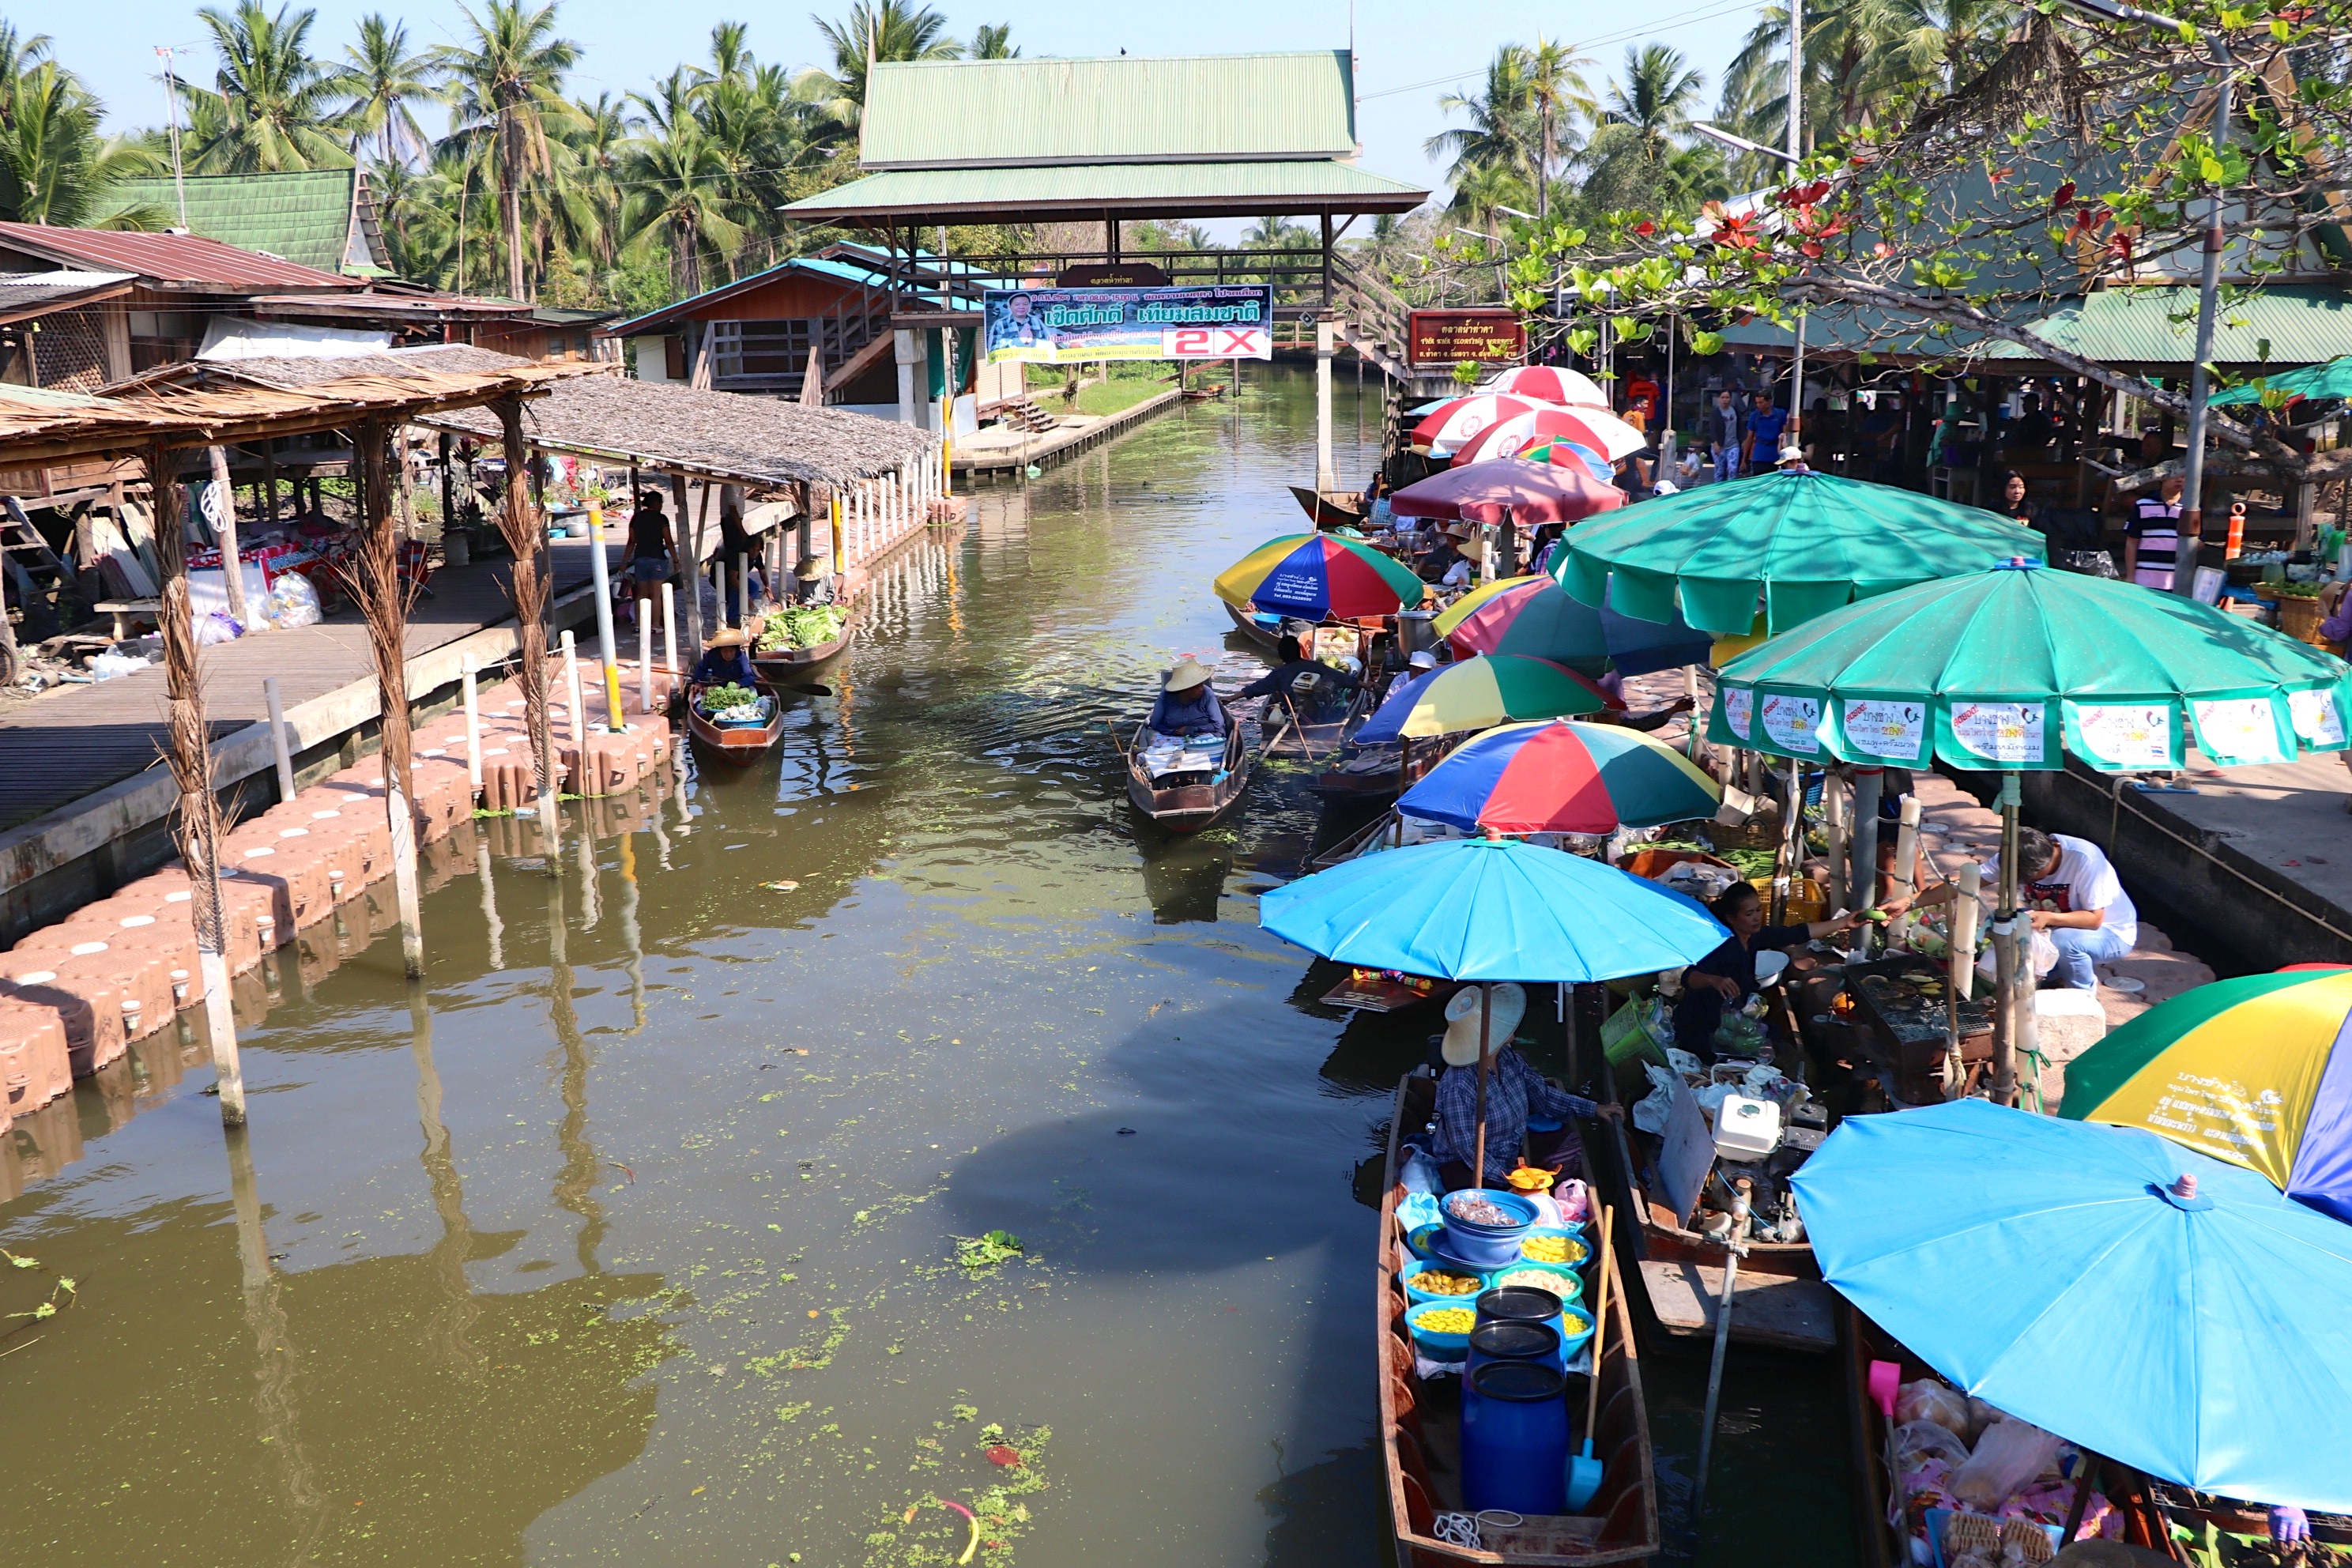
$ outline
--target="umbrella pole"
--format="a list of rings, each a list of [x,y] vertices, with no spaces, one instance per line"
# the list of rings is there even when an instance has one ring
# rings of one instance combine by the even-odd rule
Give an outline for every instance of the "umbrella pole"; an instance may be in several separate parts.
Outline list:
[[[1411,737],[1400,735],[1400,762],[1398,774],[1398,791],[1400,797],[1407,790],[1410,782],[1411,745]]]
[[[1734,1224],[1729,1233],[1704,1412],[1699,1452],[1694,1475],[1690,1506],[1690,1521],[1694,1542],[1703,1532],[1703,1509],[1727,1353],[1728,1331],[1739,1263],[1751,1215],[1750,1204],[1751,1182],[1744,1176],[1735,1183]]]
[[[1484,1188],[1484,1165],[1487,1131],[1487,1089],[1491,1056],[1489,1037],[1491,993],[1487,986],[1481,984],[1480,1013],[1480,1044],[1476,1093],[1476,1129],[1475,1143],[1474,1188]]]
[[[1788,760],[1788,774],[1784,795],[1781,838],[1776,857],[1769,915],[1770,924],[1784,924],[1794,874],[1801,863],[1803,835],[1802,826],[1803,771],[1801,763],[1792,758]]]
[[[2030,973],[2030,965],[2020,965],[2016,925],[2019,880],[2017,864],[2021,793],[2017,774],[2009,772],[2002,776],[1999,798],[2001,819],[2000,867],[1993,936],[1996,967],[1995,985],[1992,1098],[1998,1104],[2010,1105],[2015,1094],[2015,1021],[2021,967]]]

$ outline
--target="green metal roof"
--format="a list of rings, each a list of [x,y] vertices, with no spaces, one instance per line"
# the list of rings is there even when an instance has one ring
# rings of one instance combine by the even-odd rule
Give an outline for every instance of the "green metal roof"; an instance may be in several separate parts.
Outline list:
[[[1350,58],[1345,50],[1163,58],[1049,58],[880,64],[874,68],[863,120],[860,163],[866,169],[946,168],[1343,158],[1356,153]]]
[[[878,174],[838,186],[781,209],[788,216],[828,223],[937,217],[960,222],[1026,222],[1118,214],[1172,217],[1286,216],[1327,210],[1341,214],[1409,212],[1428,197],[1425,190],[1332,161],[1280,163],[1122,163],[974,170],[902,170]]]
[[[186,226],[194,235],[247,250],[267,253],[321,271],[356,276],[387,275],[372,248],[362,221],[358,169],[343,169],[184,177]],[[111,193],[122,205],[149,205],[176,218],[181,195],[171,174],[123,179]]]
[[[2029,330],[2055,346],[2102,363],[2186,368],[2193,360],[2197,289],[2186,284],[2103,288],[2040,317]],[[2270,284],[2250,300],[2223,303],[2216,321],[2213,363],[2242,368],[2314,364],[2352,353],[2352,295],[2333,283]],[[1973,334],[1923,332],[1915,321],[1895,321],[1882,310],[1832,308],[1813,311],[1807,320],[1809,353],[1870,352],[1895,360],[1947,358],[1968,353]],[[1727,345],[1737,350],[1787,352],[1792,334],[1759,320],[1725,331]],[[1982,347],[1988,361],[2032,363],[2039,357],[2028,348],[2002,339]]]

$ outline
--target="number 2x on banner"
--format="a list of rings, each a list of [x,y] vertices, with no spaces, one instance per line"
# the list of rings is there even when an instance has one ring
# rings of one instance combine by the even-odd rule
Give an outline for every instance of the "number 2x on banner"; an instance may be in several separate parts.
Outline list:
[[[1271,360],[1271,335],[1265,327],[1166,327],[1162,332],[1162,354],[1169,359],[1244,359]]]

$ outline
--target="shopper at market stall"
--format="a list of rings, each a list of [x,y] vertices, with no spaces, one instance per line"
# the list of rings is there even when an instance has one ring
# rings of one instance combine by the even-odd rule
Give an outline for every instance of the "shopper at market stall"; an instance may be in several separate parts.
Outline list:
[[[2028,911],[2032,928],[2049,939],[2058,955],[2048,980],[2050,984],[2089,991],[2096,985],[2095,963],[2124,957],[2137,943],[2137,910],[2105,853],[2086,840],[2023,827],[2019,834],[2021,908]],[[1956,895],[1955,885],[1948,883],[1914,900],[1895,901],[1884,907],[1890,915],[1948,902]],[[1993,886],[1999,874],[1997,854],[1985,863],[1986,886]]]
[[[1721,946],[1683,972],[1683,994],[1673,1014],[1677,1046],[1709,1063],[1716,1058],[1715,1037],[1727,1009],[1738,1010],[1758,991],[1756,952],[1790,948],[1853,929],[1860,920],[1853,915],[1815,921],[1768,926],[1760,896],[1753,884],[1736,881],[1710,904],[1711,912],[1733,933]]]
[[[1472,1174],[1478,1129],[1478,1092],[1482,1010],[1489,1058],[1486,1091],[1485,1181],[1500,1185],[1519,1160],[1524,1141],[1528,1163],[1551,1169],[1575,1162],[1580,1151],[1570,1119],[1598,1114],[1596,1103],[1556,1087],[1530,1066],[1510,1042],[1525,1014],[1525,991],[1519,984],[1506,982],[1490,986],[1482,1008],[1481,986],[1471,984],[1457,991],[1444,1008],[1447,1026],[1440,1048],[1445,1069],[1435,1090],[1435,1134],[1431,1147],[1447,1191],[1480,1184]],[[1559,1122],[1559,1129],[1528,1133],[1531,1114]]]
[[[626,575],[636,601],[636,625],[643,628],[650,624],[650,603],[659,591],[659,585],[673,574],[668,521],[657,491],[639,491],[628,526]]]

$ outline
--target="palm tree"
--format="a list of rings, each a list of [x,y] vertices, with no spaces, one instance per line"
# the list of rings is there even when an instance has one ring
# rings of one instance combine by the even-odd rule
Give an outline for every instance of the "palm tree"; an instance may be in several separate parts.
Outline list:
[[[972,59],[988,60],[1016,58],[1021,57],[1022,50],[1010,43],[1011,23],[980,26],[966,50],[966,57]]]
[[[657,235],[668,241],[674,289],[681,299],[703,291],[705,264],[732,254],[744,239],[744,230],[734,216],[729,166],[720,148],[690,113],[662,112],[648,102],[648,114],[656,132],[632,143],[623,174],[630,189],[621,225],[625,243]]]
[[[349,166],[352,161],[339,137],[344,122],[335,105],[344,94],[335,75],[309,54],[306,43],[317,14],[312,9],[268,11],[259,0],[240,0],[233,13],[208,5],[198,12],[221,60],[211,89],[183,82],[180,89],[195,115],[199,102],[210,98],[218,115],[201,115],[210,132],[197,140],[190,162],[204,172],[239,173]]]
[[[5,82],[6,114],[0,121],[0,218],[30,224],[160,229],[169,217],[150,204],[129,206],[110,200],[114,187],[127,176],[156,172],[156,162],[142,145],[126,139],[107,140],[99,132],[102,106],[71,73],[47,59],[24,68],[22,53],[16,56],[18,68]]]
[[[556,36],[555,0],[531,10],[527,0],[486,0],[482,13],[459,5],[473,36],[468,44],[437,47],[436,56],[451,78],[458,135],[476,128],[488,128],[509,297],[520,300],[536,297],[527,279],[522,230],[525,191],[533,177],[551,174],[553,163],[546,130],[547,113],[562,110],[562,84],[564,74],[577,63],[577,44]]]
[[[583,237],[587,258],[599,270],[614,266],[619,244],[611,217],[622,205],[621,174],[633,137],[641,121],[625,100],[603,92],[593,100],[576,100],[559,134],[573,172],[562,193],[562,205]]]
[[[0,19],[0,122],[11,118],[15,114],[19,83],[34,68],[53,58],[54,39],[46,34],[20,35],[14,25]]]
[[[855,0],[848,16],[836,23],[811,16],[834,55],[832,70],[814,66],[799,77],[794,87],[804,100],[816,104],[826,118],[848,132],[858,129],[866,99],[867,64],[958,58],[964,46],[947,35],[948,19],[928,6],[913,6],[898,0]]]
[[[1612,79],[1592,145],[1596,151],[1627,148],[1646,163],[1664,165],[1702,102],[1706,83],[1705,74],[1689,67],[1686,57],[1667,46],[1654,42],[1626,48],[1622,79]]]
[[[410,53],[405,26],[373,13],[360,19],[358,43],[345,48],[347,63],[341,72],[340,84],[351,99],[346,112],[354,158],[369,137],[376,137],[378,156],[385,163],[408,163],[425,155],[430,143],[410,107],[412,102],[435,97],[442,66],[430,53]]]
[[[1548,194],[1559,153],[1559,129],[1564,116],[1571,113],[1591,114],[1595,107],[1580,68],[1593,62],[1569,46],[1545,40],[1539,34],[1535,46],[1526,55],[1526,97],[1538,117],[1537,163],[1535,184],[1538,222],[1549,217]]]
[[[1536,177],[1540,132],[1530,80],[1532,67],[1528,49],[1519,44],[1502,45],[1487,69],[1483,91],[1470,95],[1448,93],[1438,100],[1442,111],[1466,113],[1469,125],[1451,128],[1428,139],[1423,149],[1430,157],[1451,156],[1448,181],[1458,185],[1474,172],[1497,170],[1517,180],[1530,181]]]

